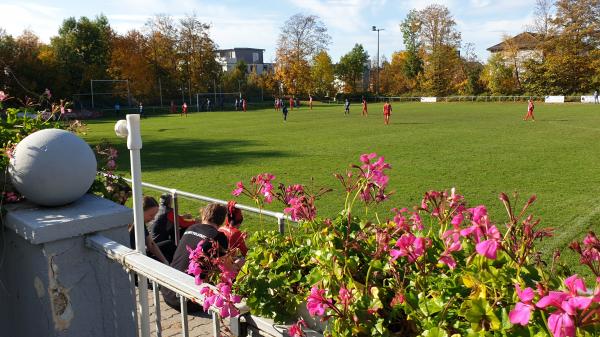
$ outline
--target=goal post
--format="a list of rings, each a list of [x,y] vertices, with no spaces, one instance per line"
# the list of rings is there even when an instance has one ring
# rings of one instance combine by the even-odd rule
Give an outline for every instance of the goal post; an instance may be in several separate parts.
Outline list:
[[[227,110],[235,110],[235,104],[236,100],[239,100],[241,96],[241,92],[209,92],[205,93],[196,93],[196,107],[198,112],[202,111]]]
[[[131,98],[130,91],[129,80],[120,80],[98,79],[90,79],[91,108],[95,108],[95,96],[108,95],[112,98],[117,97],[122,97],[123,94],[127,94],[126,95],[128,106],[131,106]],[[104,92],[106,89],[94,92],[94,86],[95,82],[96,84],[103,83],[115,83],[120,84],[120,83],[124,84],[126,91],[110,91]],[[115,89],[111,88],[110,90]]]

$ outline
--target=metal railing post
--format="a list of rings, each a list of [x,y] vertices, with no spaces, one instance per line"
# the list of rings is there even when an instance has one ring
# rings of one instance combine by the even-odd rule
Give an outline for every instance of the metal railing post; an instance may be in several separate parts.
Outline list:
[[[170,191],[172,196],[173,202],[173,207],[174,219],[173,224],[174,222],[175,240],[176,247],[179,243],[180,236],[179,235],[180,231],[178,221],[179,215],[178,204],[178,200],[177,191],[178,190],[174,189]]]
[[[136,309],[133,313],[134,318],[135,330],[136,331],[135,336],[139,336],[139,321],[137,307],[137,306],[136,283],[135,285],[136,276],[134,272],[133,271],[129,271],[129,277],[132,293],[133,291],[133,298],[136,303],[135,309],[136,307]]]
[[[220,329],[220,318],[218,313],[214,310],[212,312],[212,318],[213,336],[215,337],[219,337],[221,336]]]
[[[180,303],[181,314],[182,334],[183,337],[189,337],[188,317],[187,308],[187,299],[183,296],[179,295]]]
[[[278,229],[280,234],[284,234],[285,230],[285,218],[283,217],[279,217],[278,220]]]
[[[154,299],[155,315],[155,321],[156,335],[157,337],[161,337],[162,335],[161,319],[160,300],[159,284],[157,282],[153,281],[152,282]]]

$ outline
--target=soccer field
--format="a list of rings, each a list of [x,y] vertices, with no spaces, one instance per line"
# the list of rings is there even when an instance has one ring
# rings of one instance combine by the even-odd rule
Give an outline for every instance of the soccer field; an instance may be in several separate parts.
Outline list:
[[[589,229],[600,230],[600,105],[537,103],[535,113],[537,122],[525,122],[521,120],[526,111],[527,103],[395,103],[390,126],[383,125],[382,104],[370,104],[368,118],[361,117],[359,104],[352,105],[350,116],[345,116],[342,105],[319,105],[311,111],[306,107],[290,111],[287,123],[283,122],[282,115],[272,109],[232,112],[191,113],[186,119],[176,115],[151,116],[142,120],[142,172],[144,181],[223,199],[230,199],[235,183],[240,180],[245,182],[258,173],[269,172],[276,175],[275,183],[299,183],[317,186],[331,187],[335,190],[318,201],[318,211],[320,216],[332,216],[342,208],[345,194],[332,173],[345,172],[350,163],[358,163],[359,154],[375,152],[391,164],[389,190],[394,192],[389,201],[368,212],[371,217],[377,211],[381,220],[391,216],[392,207],[413,207],[427,190],[457,188],[472,206],[486,204],[494,222],[506,220],[504,209],[497,197],[500,192],[520,192],[520,205],[532,194],[538,195],[538,201],[532,209],[542,220],[542,226],[556,228],[555,237],[545,241],[545,252],[557,247],[564,248],[572,239],[579,238]],[[128,176],[129,160],[124,141],[113,136],[114,118],[88,121],[89,131],[85,137],[92,145],[105,137],[120,150],[119,173]],[[199,204],[185,201],[183,209],[192,212]],[[280,211],[284,208],[275,201],[268,209]],[[258,223],[247,224],[253,231],[259,227]],[[274,228],[274,221],[267,221],[269,227]],[[241,198],[240,202],[250,204],[249,200]]]

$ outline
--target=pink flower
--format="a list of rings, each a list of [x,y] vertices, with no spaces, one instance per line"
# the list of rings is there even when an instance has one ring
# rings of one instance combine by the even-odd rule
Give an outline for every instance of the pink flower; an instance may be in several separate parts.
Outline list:
[[[579,293],[583,293],[587,292],[587,289],[583,280],[583,279],[579,278],[577,274],[575,274],[567,278],[564,282],[565,284],[569,290],[570,294],[574,296],[578,295]]]
[[[458,229],[447,230],[442,236],[443,241],[444,239],[445,250],[441,255],[438,261],[439,262],[446,265],[451,269],[454,269],[456,266],[456,262],[451,253],[462,250],[462,244],[460,240],[460,233]]]
[[[290,207],[284,208],[284,213],[289,214],[294,221],[302,220],[306,220],[311,221],[316,217],[316,209],[313,202],[305,196],[301,196],[299,197],[295,197],[290,199],[288,203]]]
[[[453,269],[455,268],[457,264],[455,260],[452,256],[452,255],[445,253],[443,253],[440,257],[438,261],[439,262],[446,265],[451,269]]]
[[[340,301],[344,307],[346,309],[349,303],[352,298],[352,291],[350,291],[344,287],[341,287],[339,291],[339,297]]]
[[[484,241],[480,242],[476,245],[476,249],[477,253],[487,258],[492,260],[496,259],[497,255],[497,251],[500,246],[500,234],[496,226],[492,225],[486,229],[485,235],[488,239]]]
[[[112,170],[111,171],[115,169],[116,167],[116,162],[113,160],[109,160],[106,165],[108,170]]]
[[[516,292],[520,300],[516,305],[514,309],[509,313],[509,319],[512,324],[519,324],[524,326],[527,325],[531,317],[531,313],[535,310],[535,308],[532,301],[535,296],[534,290],[528,287],[522,290],[519,285],[520,284],[515,284]]]
[[[451,223],[453,226],[457,227],[463,222],[464,218],[463,214],[462,213],[458,213],[460,214],[455,215],[452,220]]]
[[[412,229],[415,230],[423,230],[424,228],[424,224],[423,226],[422,220],[417,212],[413,212],[413,213],[410,219],[412,222]]]
[[[420,237],[416,237],[411,233],[405,233],[398,239],[395,245],[398,249],[392,249],[390,252],[393,261],[401,257],[407,257],[408,262],[411,263],[415,262],[419,257],[423,255],[428,244],[427,239]]]
[[[468,210],[472,215],[472,220],[477,223],[480,222],[481,218],[487,215],[487,210],[485,206],[481,205],[476,207],[468,209]]]
[[[236,185],[237,188],[233,190],[232,195],[237,196],[239,196],[244,190],[244,186],[242,182],[240,180]]]
[[[544,309],[548,307],[555,307],[548,319],[548,325],[554,337],[571,337],[575,336],[576,330],[575,322],[577,317],[581,313],[585,314],[585,312],[590,306],[594,300],[595,296],[581,296],[581,293],[586,293],[587,291],[583,280],[576,275],[573,275],[565,280],[565,284],[569,292],[551,291],[545,296],[539,300],[535,305],[539,308]]]
[[[567,313],[561,310],[556,310],[548,319],[548,326],[554,337],[575,337],[576,330],[574,321],[572,317]]]
[[[403,208],[399,210],[395,208],[391,210],[396,213],[393,220],[399,229],[402,229],[406,231],[410,229],[409,228],[407,220],[404,214],[408,213],[408,209],[407,208]]]
[[[273,196],[273,192],[272,194],[273,187],[271,183],[272,180],[275,179],[275,176],[269,173],[264,173],[255,177],[256,183],[260,186],[259,189],[259,193],[264,196],[265,200],[265,202],[270,203],[272,202]]]
[[[360,157],[360,161],[364,163],[365,164],[369,164],[371,159],[373,159],[378,155],[375,153],[371,153],[369,154],[362,154]]]
[[[326,306],[333,306],[332,302],[324,297],[325,291],[324,289],[320,289],[316,286],[311,287],[311,293],[307,299],[307,308],[311,316],[323,316],[325,312]]]
[[[0,91],[0,102],[1,102],[7,99],[8,97],[9,96],[5,94],[4,91]]]
[[[288,331],[288,335],[291,337],[302,337],[306,335],[303,331],[303,327],[307,326],[304,320],[301,319],[290,327]]]

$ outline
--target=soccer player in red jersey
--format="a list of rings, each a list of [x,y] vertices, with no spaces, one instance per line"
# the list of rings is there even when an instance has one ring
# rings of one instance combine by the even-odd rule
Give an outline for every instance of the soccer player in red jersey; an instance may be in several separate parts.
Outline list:
[[[185,101],[182,106],[182,112],[180,116],[185,115],[187,118],[187,105]]]
[[[390,105],[388,101],[387,100],[383,107],[384,119],[384,121],[385,125],[389,125],[389,121],[392,109],[391,103]]]
[[[534,104],[532,98],[530,98],[528,102],[528,106],[527,113],[524,119],[522,120],[526,121],[530,118],[533,120],[531,121],[535,121],[535,119],[533,114],[534,108]]]
[[[247,102],[246,98],[243,98],[242,101],[242,109],[245,113],[247,110]]]
[[[294,101],[292,96],[290,96],[289,100],[290,110],[293,110],[294,105]]]
[[[365,97],[363,95],[362,100],[362,115],[364,116],[368,116],[367,102]]]

